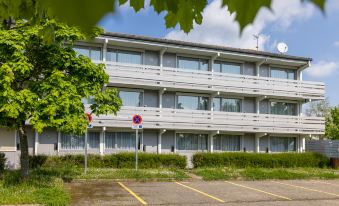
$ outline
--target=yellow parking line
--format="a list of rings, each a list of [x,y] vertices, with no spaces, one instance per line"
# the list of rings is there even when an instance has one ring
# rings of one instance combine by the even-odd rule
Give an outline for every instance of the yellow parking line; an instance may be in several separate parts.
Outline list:
[[[268,192],[258,189],[246,186],[231,182],[227,181],[224,182],[228,183],[241,187],[245,188],[259,192],[267,194],[273,196],[281,198],[281,199],[292,200],[291,198],[286,197],[278,195]]]
[[[335,184],[321,181],[313,180],[310,181],[318,183],[326,184],[334,186],[339,186],[338,184]]]
[[[183,184],[178,182],[174,182],[177,184],[192,190],[208,197],[223,203],[225,203],[225,201],[214,196],[210,195],[206,193],[196,189]]]
[[[279,184],[293,187],[305,190],[312,191],[320,193],[322,193],[335,196],[339,197],[339,195],[337,194],[332,193],[319,190],[308,188],[300,186],[290,184],[286,183],[279,182],[275,181],[271,181],[278,184]]]
[[[123,184],[124,183],[119,182],[117,183],[127,191],[138,200],[141,204],[146,205],[147,205],[147,203],[135,193],[130,189]]]

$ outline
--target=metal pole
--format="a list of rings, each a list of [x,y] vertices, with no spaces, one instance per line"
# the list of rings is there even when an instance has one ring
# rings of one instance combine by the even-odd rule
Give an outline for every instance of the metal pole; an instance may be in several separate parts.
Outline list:
[[[136,136],[135,141],[136,139],[135,144],[135,169],[138,170],[138,129],[136,129]]]
[[[87,129],[86,127],[85,138],[85,158],[84,156],[85,162],[85,166],[84,170],[85,176],[87,173],[87,166],[88,168],[87,164],[88,154],[87,155],[88,149],[88,138]]]

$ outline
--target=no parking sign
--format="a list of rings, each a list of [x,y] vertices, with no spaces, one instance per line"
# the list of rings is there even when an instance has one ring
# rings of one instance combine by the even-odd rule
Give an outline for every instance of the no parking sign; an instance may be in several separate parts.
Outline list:
[[[138,114],[135,114],[132,118],[132,124],[133,122],[132,126],[132,129],[142,129],[142,116]]]

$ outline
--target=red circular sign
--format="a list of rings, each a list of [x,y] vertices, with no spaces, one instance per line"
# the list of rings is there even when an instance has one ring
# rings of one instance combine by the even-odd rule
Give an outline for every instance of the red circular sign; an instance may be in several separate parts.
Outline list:
[[[142,119],[141,115],[139,115],[137,114],[133,116],[132,120],[133,124],[138,125],[142,124]]]
[[[87,122],[90,123],[92,122],[92,115],[89,113],[85,113],[85,117]]]

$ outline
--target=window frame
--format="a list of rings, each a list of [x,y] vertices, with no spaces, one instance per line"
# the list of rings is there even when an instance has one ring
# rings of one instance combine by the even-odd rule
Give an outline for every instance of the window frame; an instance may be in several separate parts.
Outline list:
[[[229,112],[231,111],[223,111],[221,110],[222,106],[222,99],[235,99],[240,101],[240,105],[239,112],[231,112],[233,113],[242,113],[243,111],[243,102],[244,98],[242,97],[243,98],[239,97],[225,96],[216,96],[211,99],[213,100],[210,100],[211,104],[211,106],[213,109],[213,111],[220,112]],[[214,104],[213,106],[214,100],[216,98],[220,99],[220,104],[219,106],[220,110],[214,110]]]
[[[102,61],[103,59],[103,47],[100,45],[95,45],[79,44],[75,44],[71,46],[74,51],[79,55],[83,55],[82,54],[78,54],[74,49],[75,47],[88,49],[89,53],[89,54],[88,58],[92,60],[93,61]],[[98,59],[92,59],[91,53],[93,52],[91,51],[95,49],[93,48],[99,49],[95,51],[100,51],[100,58]],[[83,56],[85,56],[84,54]]]
[[[269,99],[268,103],[269,109],[269,114],[274,115],[278,115],[293,116],[291,117],[295,116],[299,116],[298,111],[298,104],[299,106],[298,102],[295,101],[283,100]],[[290,104],[294,104],[295,106],[295,114],[291,115],[281,114],[273,114],[272,111],[272,104],[273,102],[282,103]]]
[[[210,150],[209,149],[209,135],[205,133],[195,132],[188,132],[182,131],[178,131],[176,132],[175,133],[175,149],[176,151],[180,151],[185,152],[185,151],[190,152],[202,151],[202,152]],[[198,141],[198,146],[197,144],[198,149],[197,150],[191,149],[179,149],[179,144],[178,144],[179,139],[178,135],[181,135],[179,134],[188,135],[202,135],[206,137],[206,149],[199,149],[199,138]],[[201,141],[200,142],[201,144]]]
[[[222,59],[216,58],[218,59],[214,60],[212,65],[211,66],[214,73],[218,73],[234,75],[244,75],[244,68],[245,62],[243,61],[239,61],[227,59]],[[240,74],[236,74],[232,73],[222,72],[222,64],[238,64],[240,67]],[[213,67],[215,63],[219,63],[220,65],[220,73],[219,71],[215,71]]]
[[[209,95],[204,94],[190,93],[186,93],[176,92],[175,95],[175,109],[181,109],[179,108],[178,107],[178,96],[187,96],[198,97],[198,107],[199,105],[200,99],[201,97],[208,98],[208,100],[207,109],[205,110],[197,109],[195,110],[202,111],[209,111],[209,110],[211,103],[211,99]],[[191,109],[182,109],[185,110],[193,110]]]
[[[191,71],[207,72],[211,71],[210,64],[211,66],[211,59],[207,57],[199,56],[190,55],[176,54],[176,67],[177,69],[181,69]],[[198,68],[199,66],[198,70],[186,68],[179,67],[179,62],[180,58],[189,59],[195,59],[199,60],[199,61]],[[201,64],[202,60],[206,60],[207,62],[207,70],[201,70]]]
[[[133,64],[135,63],[131,63],[119,62],[117,60],[118,56],[118,52],[116,51],[120,51],[131,52],[140,53],[141,55],[141,64],[135,64],[136,65],[144,65],[145,59],[145,51],[144,49],[130,48],[125,47],[113,46],[108,45],[106,51],[105,56],[105,60],[108,62],[112,62],[124,64]],[[114,50],[116,53],[116,61],[108,61],[107,58],[107,54],[109,51],[110,50]]]
[[[279,79],[284,80],[296,80],[298,79],[297,68],[296,68],[292,66],[289,67],[284,65],[279,65],[271,64],[273,65],[268,65],[269,73],[269,78]],[[280,70],[284,70],[286,74],[286,78],[282,78],[272,77],[272,73],[270,72],[275,69]],[[293,71],[294,73],[294,79],[288,79],[288,73],[289,71]]]
[[[120,99],[119,93],[120,91],[131,92],[138,92],[142,93],[142,102],[140,102],[140,106],[137,107],[144,107],[144,99],[145,95],[144,94],[144,90],[142,89],[124,88],[117,88],[118,92],[118,95]],[[129,107],[136,107],[134,106],[126,106]],[[123,104],[122,106],[124,106]]]

